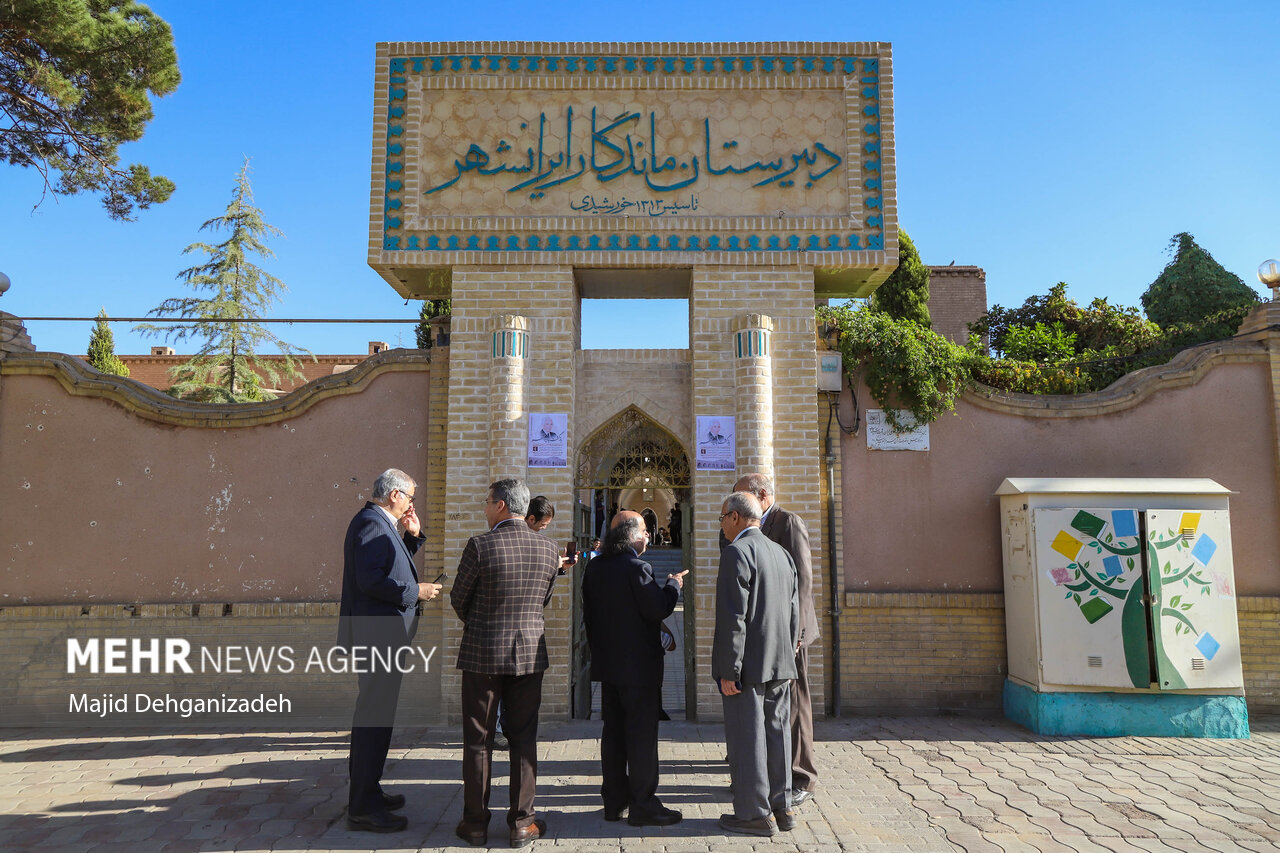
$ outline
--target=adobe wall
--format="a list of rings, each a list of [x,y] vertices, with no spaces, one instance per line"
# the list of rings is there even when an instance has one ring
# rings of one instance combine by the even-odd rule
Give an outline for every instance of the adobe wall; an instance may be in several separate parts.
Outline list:
[[[402,467],[421,482],[427,480],[428,356],[416,351],[394,351],[276,402],[228,408],[183,404],[129,380],[101,376],[73,357],[51,354],[12,356],[0,363],[0,507],[1,578],[5,605],[23,604],[304,602],[337,600],[341,589],[342,536],[351,517],[369,496],[374,477],[388,467]]]
[[[1274,336],[1271,343],[1239,341],[1189,350],[1169,364],[1132,374],[1097,394],[1065,398],[970,393],[958,402],[956,416],[945,415],[930,426],[929,451],[869,451],[865,433],[842,437],[843,564],[841,614],[840,696],[845,713],[932,713],[941,710],[999,711],[1007,664],[998,500],[991,496],[1005,477],[1210,477],[1237,492],[1230,501],[1242,661],[1247,702],[1253,714],[1280,710],[1280,461],[1276,449],[1280,397]],[[875,405],[863,386],[857,394],[864,409]],[[847,415],[852,406],[847,391],[842,402]]]

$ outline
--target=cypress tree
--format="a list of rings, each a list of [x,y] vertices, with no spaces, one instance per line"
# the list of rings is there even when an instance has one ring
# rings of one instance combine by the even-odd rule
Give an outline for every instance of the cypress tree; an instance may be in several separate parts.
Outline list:
[[[928,309],[929,291],[929,270],[923,263],[912,241],[904,230],[899,230],[899,265],[871,296],[870,303],[871,310],[887,314],[894,318],[914,321],[927,328],[931,328],[931,320]]]
[[[1175,256],[1142,295],[1141,302],[1149,318],[1164,330],[1170,343],[1185,345],[1227,337],[1235,333],[1244,317],[1260,300],[1257,294],[1238,276],[1222,267],[1210,254],[1197,244],[1191,234],[1184,232],[1171,237],[1170,247]]]
[[[112,331],[106,320],[108,313],[102,308],[90,337],[87,356],[88,363],[102,373],[128,377],[130,372],[127,366],[114,352],[114,340]]]

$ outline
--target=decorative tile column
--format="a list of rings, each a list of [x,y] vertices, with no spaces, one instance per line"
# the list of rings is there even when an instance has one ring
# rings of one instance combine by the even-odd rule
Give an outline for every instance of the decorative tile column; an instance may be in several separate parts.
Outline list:
[[[530,338],[527,318],[517,315],[501,315],[494,319],[491,336],[490,403],[492,421],[489,438],[489,469],[491,482],[514,475],[523,476],[527,463],[527,429],[524,418],[526,411],[525,386],[525,369],[529,355]]]
[[[773,375],[771,346],[774,324],[771,317],[761,314],[747,314],[736,317],[732,324],[732,342],[734,359],[737,471],[742,472],[759,472],[774,476],[774,436]]]

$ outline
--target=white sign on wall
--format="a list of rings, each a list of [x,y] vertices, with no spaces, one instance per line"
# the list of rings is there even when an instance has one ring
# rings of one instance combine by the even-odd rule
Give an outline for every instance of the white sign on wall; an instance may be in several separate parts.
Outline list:
[[[529,420],[528,451],[528,467],[563,468],[567,467],[567,413],[531,413]]]
[[[733,416],[698,415],[697,419],[696,470],[734,470],[736,465],[735,442],[735,420]]]
[[[907,411],[898,411],[897,416],[901,423],[914,425],[910,431],[902,433],[895,433],[886,422],[884,410],[876,409],[869,409],[866,414],[866,433],[868,450],[896,450],[929,451],[929,425],[916,425],[913,417]]]

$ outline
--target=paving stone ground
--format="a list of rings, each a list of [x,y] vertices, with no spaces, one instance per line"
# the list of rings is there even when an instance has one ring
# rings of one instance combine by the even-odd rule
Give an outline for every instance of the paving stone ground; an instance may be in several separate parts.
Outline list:
[[[1280,851],[1280,718],[1253,719],[1251,740],[1042,737],[998,718],[930,717],[829,720],[817,723],[821,791],[798,810],[799,826],[769,839],[725,835],[715,823],[729,803],[722,731],[718,724],[663,723],[661,797],[686,816],[676,827],[639,829],[602,820],[598,794],[598,721],[545,726],[541,739],[538,809],[549,825],[548,837],[528,849],[570,851],[875,851]],[[344,828],[346,733],[95,732],[7,731],[0,746],[0,851],[461,850],[452,834],[461,809],[459,732],[432,728],[397,731],[384,784],[408,797],[409,829],[393,836],[349,832]],[[506,849],[506,775],[495,777],[490,847]],[[498,760],[494,774],[506,774],[506,761]]]

